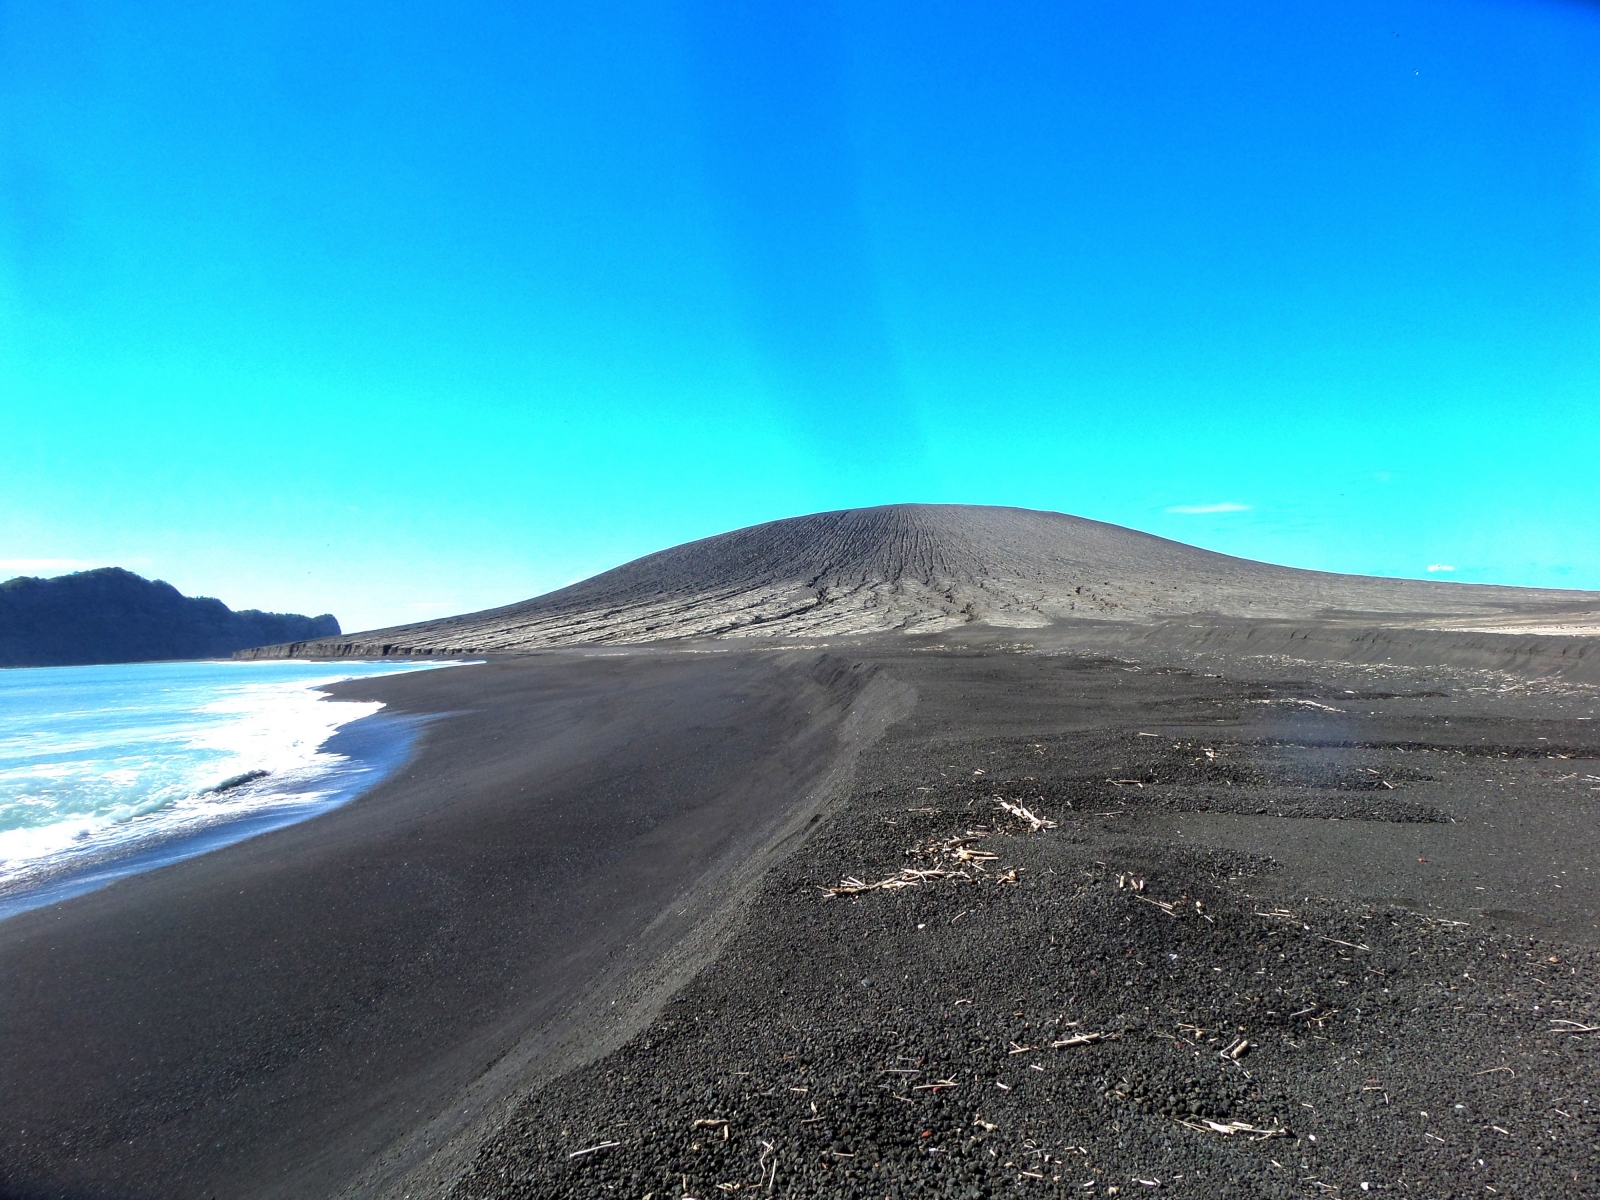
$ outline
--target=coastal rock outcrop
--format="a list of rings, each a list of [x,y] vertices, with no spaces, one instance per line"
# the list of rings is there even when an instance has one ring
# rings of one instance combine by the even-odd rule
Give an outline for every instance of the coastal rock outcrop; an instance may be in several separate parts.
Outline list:
[[[313,617],[248,610],[232,611],[218,599],[185,596],[167,582],[149,580],[121,568],[108,567],[51,578],[18,577],[0,584],[0,667],[80,665],[141,661],[227,657],[240,650],[268,644],[340,635],[340,625],[331,613]]]

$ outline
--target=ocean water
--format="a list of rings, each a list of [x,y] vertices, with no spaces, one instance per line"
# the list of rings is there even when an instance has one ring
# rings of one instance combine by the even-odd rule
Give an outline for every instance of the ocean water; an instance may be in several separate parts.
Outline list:
[[[381,703],[335,701],[313,689],[333,681],[458,665],[451,663],[313,663],[211,661],[0,670],[0,919],[324,811],[369,787],[403,759],[415,734],[416,722],[379,715]]]

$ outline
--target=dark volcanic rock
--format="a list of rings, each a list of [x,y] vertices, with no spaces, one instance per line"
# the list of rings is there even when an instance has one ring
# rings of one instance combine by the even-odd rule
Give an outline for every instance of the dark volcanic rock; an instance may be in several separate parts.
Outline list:
[[[52,578],[18,577],[0,585],[0,667],[67,665],[223,657],[242,649],[272,643],[339,635],[338,621],[330,613],[314,617],[247,610],[234,612],[216,598],[186,597],[165,581],[151,581],[120,568],[109,567]]]

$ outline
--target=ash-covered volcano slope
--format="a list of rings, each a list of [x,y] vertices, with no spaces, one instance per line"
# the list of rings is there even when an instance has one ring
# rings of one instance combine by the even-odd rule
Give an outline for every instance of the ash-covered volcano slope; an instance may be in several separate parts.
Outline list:
[[[1362,618],[1367,621],[1469,628],[1506,628],[1508,623],[1591,626],[1600,610],[1600,594],[1466,585],[1339,575],[1280,567],[1226,556],[1117,526],[1052,512],[958,505],[897,505],[824,513],[766,523],[654,553],[568,587],[517,604],[456,617],[242,653],[257,657],[507,652],[579,644],[624,644],[683,638],[834,636],[895,631],[936,632],[971,625],[1033,629],[1064,619],[1144,623],[1192,614],[1261,620]]]

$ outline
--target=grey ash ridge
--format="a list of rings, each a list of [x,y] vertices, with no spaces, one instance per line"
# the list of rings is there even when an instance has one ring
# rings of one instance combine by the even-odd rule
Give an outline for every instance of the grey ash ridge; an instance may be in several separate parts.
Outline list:
[[[1506,623],[1593,621],[1600,612],[1600,595],[1349,576],[1291,569],[1222,555],[1120,527],[1063,514],[1010,508],[910,504],[831,512],[771,522],[666,549],[535,599],[477,613],[279,648],[261,653],[317,656],[496,652],[582,644],[626,644],[688,638],[819,637],[897,632],[931,634],[969,626],[1036,630],[1061,620],[1156,622],[1197,614],[1212,618],[1348,620],[1497,627]]]

